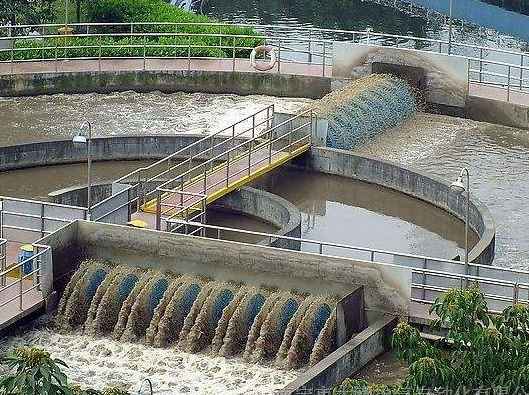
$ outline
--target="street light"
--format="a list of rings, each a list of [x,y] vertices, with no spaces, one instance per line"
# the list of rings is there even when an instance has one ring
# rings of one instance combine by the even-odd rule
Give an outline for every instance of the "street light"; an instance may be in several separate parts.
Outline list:
[[[469,172],[467,168],[463,168],[459,176],[450,186],[450,190],[451,194],[456,195],[462,195],[466,190],[466,209],[465,232],[465,275],[469,275],[469,247],[468,238],[469,222],[470,200],[470,191]],[[463,177],[466,173],[466,188],[463,182]],[[468,285],[468,278],[466,282]]]
[[[451,54],[452,41],[453,29],[453,0],[449,0],[449,27],[448,46],[448,54]]]
[[[91,160],[92,162],[91,153],[92,128],[90,122],[84,121],[72,139],[73,146],[80,149],[87,147],[87,163],[88,167],[87,186],[87,220],[91,220]],[[83,132],[83,128],[87,128],[89,134],[85,135]]]

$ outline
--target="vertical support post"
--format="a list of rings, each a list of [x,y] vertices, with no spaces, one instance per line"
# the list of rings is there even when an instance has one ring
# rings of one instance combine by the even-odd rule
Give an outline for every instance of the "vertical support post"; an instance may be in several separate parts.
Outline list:
[[[292,141],[293,127],[293,123],[292,119],[290,119],[289,128],[290,129],[288,133],[288,153],[291,154],[292,150]]]
[[[230,171],[230,152],[228,149],[227,153],[227,157],[226,174],[226,187],[230,186],[229,185]]]
[[[42,203],[40,205],[40,210],[41,228],[41,238],[45,236],[45,205],[46,204]]]
[[[191,69],[191,37],[189,34],[188,39],[188,73]]]
[[[20,266],[19,270],[20,270],[19,289],[19,307],[20,311],[23,311],[23,281],[24,275],[23,270],[23,266]]]
[[[279,39],[278,44],[278,57],[277,61],[278,67],[278,74],[281,74],[281,41],[283,40]]]
[[[56,36],[55,41],[55,72],[59,71],[58,70],[58,39]]]
[[[11,74],[14,74],[14,41],[13,39],[11,46]]]
[[[508,68],[507,85],[507,102],[511,101],[510,100],[510,91],[511,73],[511,67],[509,64]]]
[[[232,71],[234,72],[236,68],[236,39],[237,38],[233,37],[232,44]]]
[[[269,142],[268,163],[270,166],[272,159],[272,133],[270,130],[268,133],[269,137]]]
[[[103,36],[99,35],[99,40],[98,57],[98,70],[101,71],[101,67],[102,49],[102,37]]]
[[[145,72],[146,68],[146,36],[144,33],[143,38],[143,69]]]
[[[422,283],[422,300],[425,300],[426,292],[425,288],[426,284],[426,275],[425,271],[427,267],[427,260],[425,257],[423,260]]]
[[[479,70],[479,77],[478,79],[481,84],[482,80],[483,64],[483,48],[480,48],[480,53]]]
[[[7,253],[6,244],[3,244],[0,248],[0,272],[2,272],[6,270],[6,262],[7,258],[6,255]],[[3,238],[3,202],[0,198],[0,238]],[[5,275],[1,275],[3,276],[0,276],[0,286],[3,287],[6,285],[6,279]]]
[[[156,189],[156,230],[161,230],[161,191],[158,189]]]
[[[310,29],[309,32],[308,50],[308,63],[312,63],[312,29]]]
[[[519,81],[519,86],[521,92],[523,88],[523,74],[524,58],[524,54],[521,54],[520,63],[520,71],[519,76],[520,80]]]
[[[322,74],[323,78],[325,76],[326,62],[326,44],[324,40],[323,42],[322,60]]]
[[[449,0],[449,27],[448,46],[448,54],[451,54],[452,49],[452,45],[453,25],[453,0]]]
[[[519,294],[519,284],[520,283],[516,282],[513,289],[513,304],[516,304],[518,302]]]
[[[319,254],[322,255],[323,255],[323,243],[320,242],[319,245]]]

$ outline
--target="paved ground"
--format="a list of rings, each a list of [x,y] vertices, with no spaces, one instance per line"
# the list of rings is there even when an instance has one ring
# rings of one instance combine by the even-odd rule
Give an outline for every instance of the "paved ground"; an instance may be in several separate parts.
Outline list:
[[[143,59],[119,59],[85,60],[62,60],[56,61],[52,60],[40,61],[18,61],[13,64],[9,63],[0,63],[0,75],[6,75],[14,73],[20,74],[45,73],[54,72],[115,71],[150,70],[155,71],[163,70],[174,71],[225,71],[248,72],[267,74],[276,74],[332,77],[332,66],[287,62],[278,63],[274,68],[267,72],[260,72],[255,70],[247,59],[195,59],[165,59],[146,59],[144,64]],[[512,90],[508,91],[506,88],[471,82],[469,86],[469,95],[504,101],[509,101],[517,104],[529,106],[529,93]]]

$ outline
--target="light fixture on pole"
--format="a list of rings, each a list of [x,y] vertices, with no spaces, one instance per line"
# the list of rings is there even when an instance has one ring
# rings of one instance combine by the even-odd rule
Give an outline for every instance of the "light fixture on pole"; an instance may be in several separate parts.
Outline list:
[[[91,220],[91,161],[92,161],[91,154],[92,127],[90,122],[84,121],[72,139],[73,146],[80,149],[87,147],[87,164],[88,168],[87,183],[87,220]],[[83,128],[87,128],[89,134],[85,135],[83,132]]]
[[[450,190],[451,194],[456,195],[462,195],[466,190],[466,208],[465,231],[465,275],[469,275],[469,245],[468,241],[469,225],[470,199],[470,189],[469,172],[467,168],[463,168],[459,176],[450,186]],[[466,187],[463,181],[463,178],[466,173]],[[468,286],[468,278],[466,282]]]
[[[449,0],[449,18],[448,47],[448,54],[451,54],[453,34],[453,0]]]

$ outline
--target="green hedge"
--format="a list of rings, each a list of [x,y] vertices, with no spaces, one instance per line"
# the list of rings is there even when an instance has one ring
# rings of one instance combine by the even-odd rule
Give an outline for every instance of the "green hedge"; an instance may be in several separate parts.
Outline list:
[[[177,30],[174,25],[135,25],[134,33],[160,33],[160,35],[152,35],[145,38],[141,36],[118,36],[130,32],[130,26],[121,26],[92,28],[90,32],[96,34],[115,34],[115,36],[67,37],[48,38],[41,40],[19,39],[14,41],[13,59],[18,60],[45,59],[86,57],[98,58],[101,44],[101,57],[143,57],[145,43],[145,54],[149,57],[187,57],[189,43],[191,47],[191,57],[200,57],[231,58],[233,54],[232,46],[235,39],[235,47],[243,47],[236,50],[236,57],[248,57],[251,50],[246,48],[252,48],[263,43],[263,39],[256,35],[254,29],[229,26],[179,25]],[[87,3],[87,17],[89,22],[108,23],[169,22],[188,23],[214,23],[219,22],[212,18],[188,12],[176,7],[171,6],[162,0],[94,0]],[[163,33],[196,34],[212,34],[216,36],[164,36]],[[0,60],[10,60],[12,55],[10,50],[0,52]],[[231,37],[231,35],[254,37]],[[132,48],[125,48],[121,46],[135,46]]]

